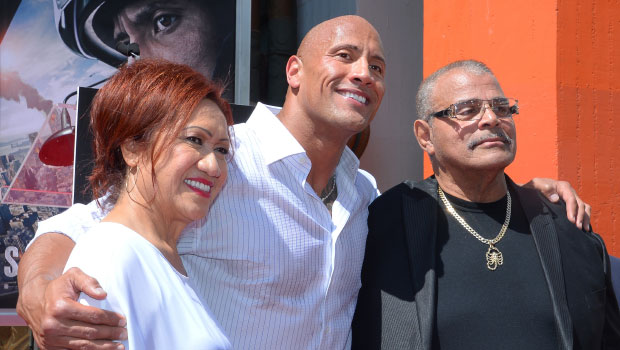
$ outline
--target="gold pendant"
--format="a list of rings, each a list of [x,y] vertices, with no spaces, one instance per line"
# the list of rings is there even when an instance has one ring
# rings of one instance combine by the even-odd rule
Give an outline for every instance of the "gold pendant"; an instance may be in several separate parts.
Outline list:
[[[487,265],[488,269],[492,270],[496,270],[498,266],[503,264],[503,256],[501,252],[492,244],[489,244],[489,247],[486,253],[486,257]]]

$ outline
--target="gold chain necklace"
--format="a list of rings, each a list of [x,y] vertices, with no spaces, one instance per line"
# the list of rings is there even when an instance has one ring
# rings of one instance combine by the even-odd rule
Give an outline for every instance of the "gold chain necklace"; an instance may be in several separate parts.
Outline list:
[[[463,218],[458,214],[447,199],[442,189],[438,185],[438,192],[439,196],[449,213],[471,234],[482,243],[490,245],[486,253],[486,259],[488,270],[495,270],[498,266],[503,264],[503,255],[495,246],[503,237],[509,225],[511,214],[511,197],[509,191],[507,191],[507,207],[505,220],[497,236],[493,239],[487,239],[483,237],[467,224]]]

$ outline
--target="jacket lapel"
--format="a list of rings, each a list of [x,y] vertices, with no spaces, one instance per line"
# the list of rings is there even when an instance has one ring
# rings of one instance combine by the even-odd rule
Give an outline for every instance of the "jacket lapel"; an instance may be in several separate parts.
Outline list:
[[[412,278],[415,297],[415,316],[418,329],[412,330],[418,334],[415,349],[431,349],[432,340],[435,321],[436,289],[436,275],[435,271],[436,255],[436,233],[437,201],[436,194],[437,183],[433,178],[416,184],[409,184],[413,187],[410,195],[403,196],[403,213],[409,257],[410,269],[412,273]]]
[[[508,183],[515,191],[528,220],[538,253],[549,290],[553,306],[554,316],[559,334],[561,343],[561,349],[573,349],[573,329],[565,291],[565,284],[557,232],[550,213],[548,209],[542,202],[537,191],[521,188],[508,179]]]

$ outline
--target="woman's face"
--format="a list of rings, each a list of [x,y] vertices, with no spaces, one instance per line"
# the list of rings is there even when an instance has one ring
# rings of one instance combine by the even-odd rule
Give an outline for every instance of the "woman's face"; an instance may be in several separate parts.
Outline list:
[[[155,199],[149,205],[160,210],[161,214],[173,220],[192,221],[204,217],[213,201],[224,185],[227,175],[227,156],[230,147],[230,143],[225,116],[219,108],[213,101],[204,99],[193,112],[189,121],[171,145],[167,147],[155,165],[155,184],[151,182],[150,170],[151,166],[150,162],[145,162],[139,166],[147,171],[142,177],[144,197]]]

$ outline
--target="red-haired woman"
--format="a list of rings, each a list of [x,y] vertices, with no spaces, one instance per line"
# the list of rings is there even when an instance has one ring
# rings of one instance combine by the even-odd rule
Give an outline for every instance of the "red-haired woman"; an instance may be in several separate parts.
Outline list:
[[[100,224],[78,239],[65,268],[78,267],[97,280],[108,294],[105,300],[95,300],[82,293],[80,302],[121,313],[126,316],[128,340],[123,342],[125,349],[225,349],[231,346],[192,287],[177,250],[177,241],[183,230],[190,222],[203,218],[224,184],[227,174],[227,159],[231,142],[227,126],[233,123],[230,107],[221,97],[221,88],[186,66],[160,61],[143,60],[124,67],[97,93],[90,112],[94,139],[95,167],[90,180],[96,198],[106,195],[97,204],[110,210]]]

